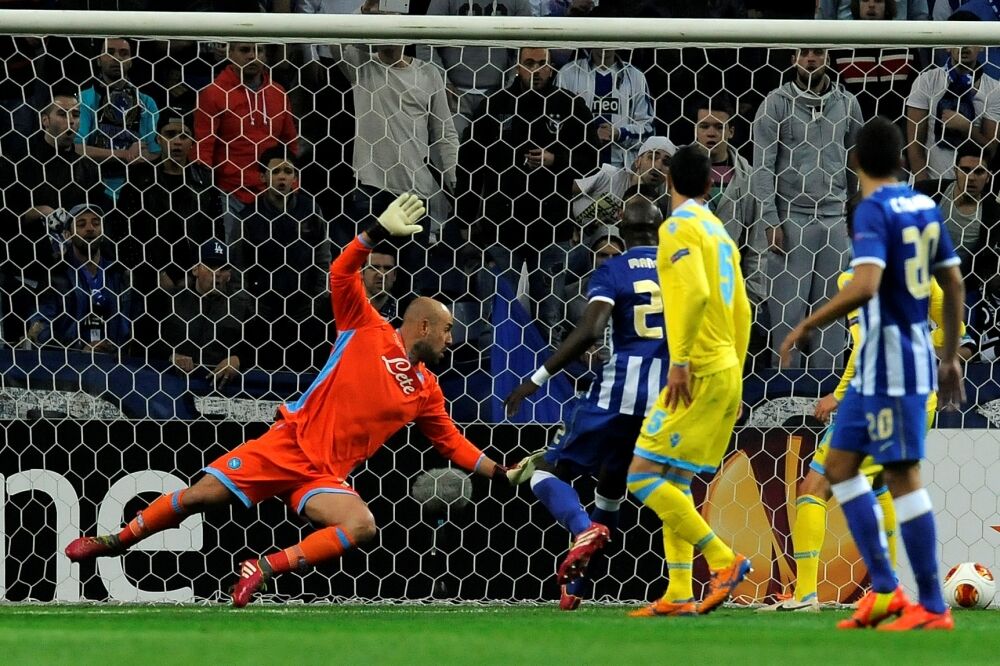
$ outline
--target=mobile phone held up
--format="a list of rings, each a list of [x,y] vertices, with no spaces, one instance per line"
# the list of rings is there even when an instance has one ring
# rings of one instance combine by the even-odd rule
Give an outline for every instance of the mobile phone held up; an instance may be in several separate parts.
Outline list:
[[[410,0],[379,0],[379,13],[388,13],[401,14],[405,15],[409,13]]]

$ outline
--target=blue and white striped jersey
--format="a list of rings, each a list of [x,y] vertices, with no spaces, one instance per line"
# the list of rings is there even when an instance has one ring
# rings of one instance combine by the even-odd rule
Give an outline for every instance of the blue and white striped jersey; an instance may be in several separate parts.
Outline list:
[[[654,111],[645,76],[642,71],[628,63],[618,61],[610,68],[596,68],[587,57],[565,64],[559,71],[555,81],[556,85],[582,98],[591,110],[597,123],[609,123],[619,131],[618,139],[611,145],[602,150],[602,164],[606,162],[619,167],[631,168],[642,143],[654,133]]]
[[[621,255],[609,259],[596,270],[589,279],[587,296],[589,301],[601,301],[613,304],[611,319],[611,356],[599,373],[587,396],[589,401],[608,411],[644,417],[651,407],[665,384],[669,367],[662,302],[656,268],[656,247],[645,246],[632,248]]]
[[[860,394],[898,396],[929,393],[937,388],[937,362],[930,336],[928,317],[932,273],[939,268],[959,265],[960,261],[944,228],[939,209],[932,199],[901,183],[880,188],[857,206],[854,216],[853,265],[876,264],[884,269],[879,291],[860,311],[860,350],[857,355],[856,374],[851,384]]]

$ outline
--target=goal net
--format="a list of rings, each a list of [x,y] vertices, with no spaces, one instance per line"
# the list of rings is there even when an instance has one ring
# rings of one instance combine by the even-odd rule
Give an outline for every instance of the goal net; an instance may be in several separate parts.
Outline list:
[[[393,323],[416,294],[437,297],[456,315],[452,350],[436,368],[452,414],[471,440],[508,464],[549,443],[576,396],[592,383],[614,350],[600,343],[508,419],[501,402],[571,330],[586,306],[589,275],[625,248],[619,225],[624,201],[642,195],[670,213],[665,177],[675,148],[698,140],[713,156],[710,203],[739,247],[755,318],[741,420],[719,474],[695,479],[694,498],[716,532],[753,560],[754,572],[737,592],[742,603],[770,601],[789,591],[796,565],[790,536],[797,490],[823,427],[812,415],[817,399],[835,389],[849,340],[843,323],[821,330],[790,369],[777,370],[773,350],[813,304],[831,296],[849,262],[848,220],[856,187],[848,158],[854,131],[876,113],[893,119],[907,138],[905,176],[938,201],[968,277],[967,406],[936,421],[923,470],[937,511],[942,567],[968,561],[999,565],[1000,387],[996,373],[1000,203],[995,181],[1000,89],[996,39],[975,23],[689,21],[480,17],[343,16],[0,12],[0,115],[2,386],[0,393],[0,598],[10,601],[189,601],[221,598],[239,560],[299,541],[306,527],[279,502],[208,512],[97,565],[71,565],[61,550],[78,535],[113,531],[156,495],[187,486],[216,456],[265,431],[278,405],[300,395],[325,364],[335,334],[326,276],[330,260],[400,192],[415,191],[429,204],[423,232],[404,245],[377,248],[361,276],[373,304]],[[370,506],[380,530],[374,542],[317,571],[280,577],[267,600],[420,599],[542,601],[559,597],[554,572],[569,540],[526,487],[501,488],[432,471],[447,465],[415,429],[393,438],[349,480]],[[596,573],[595,598],[618,601],[653,599],[664,590],[666,574],[658,519],[627,498],[606,561]],[[867,582],[840,512],[833,509],[821,558],[819,595],[824,601],[851,602]],[[624,388],[623,403],[642,401],[655,379],[644,376]],[[654,286],[639,322],[672,297]],[[577,481],[585,505],[593,502],[594,480]],[[695,558],[696,595],[707,578],[706,566]]]

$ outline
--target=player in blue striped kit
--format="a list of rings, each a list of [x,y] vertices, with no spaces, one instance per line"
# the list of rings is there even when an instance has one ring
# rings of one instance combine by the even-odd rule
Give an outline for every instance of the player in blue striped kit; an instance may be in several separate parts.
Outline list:
[[[662,301],[656,273],[657,230],[664,217],[657,207],[642,196],[635,196],[626,203],[620,229],[628,251],[606,261],[590,276],[587,293],[589,302],[578,325],[534,375],[516,388],[506,400],[508,415],[516,414],[523,399],[536,391],[550,376],[567,366],[601,339],[610,321],[612,333],[612,354],[586,395],[568,404],[563,428],[547,450],[534,461],[534,472],[530,478],[532,490],[557,521],[569,530],[575,539],[558,573],[561,590],[560,608],[573,611],[588,593],[591,582],[583,577],[592,558],[607,542],[618,521],[618,510],[626,491],[626,473],[644,416],[654,403],[665,382],[668,364]],[[582,473],[598,477],[594,510],[588,515],[569,481]]]
[[[859,308],[860,348],[856,356],[856,373],[840,405],[826,462],[826,475],[867,566],[873,586],[852,617],[837,624],[842,629],[877,627],[881,630],[952,629],[953,621],[942,595],[938,574],[934,517],[930,497],[920,482],[919,463],[923,456],[928,395],[938,388],[939,404],[949,410],[963,400],[962,373],[958,355],[959,333],[962,321],[964,290],[957,257],[935,202],[895,179],[903,144],[900,132],[890,121],[878,117],[860,129],[855,146],[863,200],[855,210],[853,227],[854,279],[830,301],[796,327],[781,346],[782,363],[791,359],[792,347],[813,329]],[[899,585],[890,564],[879,504],[859,466],[867,454],[881,465],[894,501],[899,529],[918,588],[919,603],[911,603]],[[942,328],[944,336],[938,369],[927,320],[932,274],[944,293]],[[879,624],[895,615],[901,616],[890,623]]]

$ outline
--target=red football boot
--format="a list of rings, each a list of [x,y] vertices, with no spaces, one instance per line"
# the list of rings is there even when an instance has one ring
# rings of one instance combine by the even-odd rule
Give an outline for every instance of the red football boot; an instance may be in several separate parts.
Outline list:
[[[572,611],[577,609],[581,604],[583,600],[583,597],[568,592],[568,586],[564,584],[560,589],[560,594],[559,609],[565,611]]]
[[[239,608],[245,607],[259,591],[266,590],[266,585],[271,576],[271,569],[263,558],[259,560],[247,560],[242,563],[240,569],[240,576],[232,590],[232,602],[234,607]]]
[[[587,567],[592,556],[603,547],[610,539],[609,529],[604,525],[597,523],[592,523],[588,528],[576,536],[566,557],[558,569],[557,578],[560,585],[568,583],[575,579],[585,575]]]
[[[71,542],[64,551],[66,556],[74,563],[87,562],[100,557],[107,557],[118,556],[124,553],[126,549],[121,546],[117,535],[108,535],[93,537],[80,537]]]

